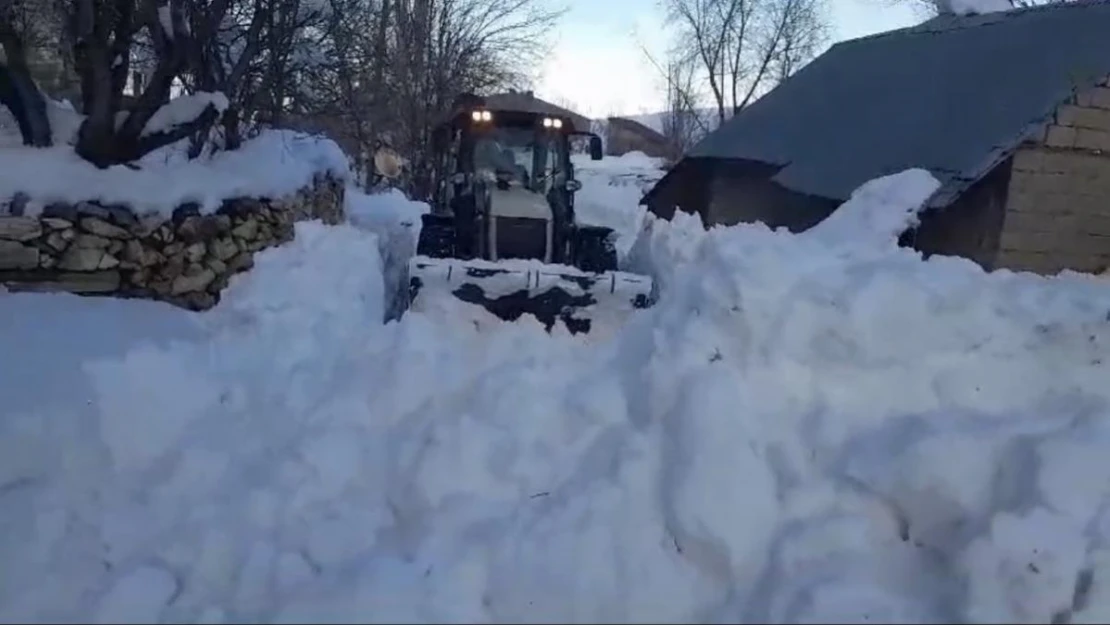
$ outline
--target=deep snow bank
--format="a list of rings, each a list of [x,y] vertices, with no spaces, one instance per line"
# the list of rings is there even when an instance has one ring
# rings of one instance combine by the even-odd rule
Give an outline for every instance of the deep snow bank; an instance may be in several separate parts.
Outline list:
[[[178,344],[123,346],[87,358],[79,341],[50,343],[59,360],[81,361],[87,391],[4,413],[0,435],[0,561],[0,620],[460,622],[923,622],[1096,622],[1109,616],[1107,420],[1110,292],[1094,279],[983,273],[970,261],[921,258],[894,245],[895,232],[936,183],[921,171],[872,182],[828,226],[799,237],[754,226],[697,231],[656,221],[638,246],[645,263],[681,258],[657,307],[638,314],[610,342],[547,334],[532,321],[478,328],[464,308],[445,307],[379,325],[381,281],[374,238],[350,229],[299,225],[295,247],[266,251],[199,328],[174,311]],[[90,311],[82,299],[0,294],[0,309],[64,307],[73,332],[121,323]],[[19,367],[5,351],[0,365]]]
[[[349,359],[363,358],[361,339],[380,326],[382,310],[381,275],[375,237],[350,228],[298,222],[295,242],[258,254],[255,270],[235,277],[218,309],[202,315],[148,302],[86,299],[68,295],[0,294],[0,398],[0,520],[0,622],[56,620],[127,622],[201,618],[200,607],[269,600],[270,569],[259,570],[253,549],[275,537],[255,538],[253,532],[267,532],[266,514],[282,514],[289,488],[307,495],[312,487],[303,481],[308,465],[282,466],[314,430],[313,419],[335,402],[334,385],[358,376]],[[308,566],[294,554],[280,554],[283,576]]]
[[[1040,622],[1094,622],[1108,617],[1110,581],[1107,552],[1110,469],[1093,459],[1110,445],[1105,361],[1110,350],[1110,289],[1087,276],[1067,275],[1051,279],[1002,271],[987,275],[968,260],[938,257],[923,263],[917,254],[894,247],[914,195],[924,198],[933,187],[917,173],[908,172],[868,184],[831,220],[800,237],[755,226],[713,230],[699,236],[684,224],[653,223],[639,251],[655,261],[689,258],[689,247],[675,242],[699,239],[692,262],[676,271],[659,310],[652,347],[626,347],[648,360],[636,385],[651,390],[640,404],[642,419],[662,423],[666,473],[675,472],[673,515],[667,530],[695,545],[702,572],[718,579],[721,619],[753,621]]]

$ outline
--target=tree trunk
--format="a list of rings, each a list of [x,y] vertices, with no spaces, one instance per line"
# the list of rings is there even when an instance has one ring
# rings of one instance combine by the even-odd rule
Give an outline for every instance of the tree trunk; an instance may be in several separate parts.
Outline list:
[[[15,118],[19,127],[24,145],[37,147],[49,147],[52,143],[52,134],[46,110],[46,102],[29,71],[22,41],[14,32],[0,24],[0,42],[7,58],[7,64],[0,62],[0,103],[7,107]]]

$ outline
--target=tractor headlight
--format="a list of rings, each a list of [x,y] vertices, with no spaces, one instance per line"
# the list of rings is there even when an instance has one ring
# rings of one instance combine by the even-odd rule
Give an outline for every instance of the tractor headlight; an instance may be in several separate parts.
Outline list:
[[[490,111],[486,110],[479,111],[474,110],[471,115],[473,121],[478,122],[488,122],[492,120],[492,115]]]
[[[554,128],[558,129],[562,127],[562,120],[560,119],[553,119],[552,122]]]
[[[544,118],[542,121],[543,126],[546,128],[550,128],[553,124],[553,120],[550,118]]]

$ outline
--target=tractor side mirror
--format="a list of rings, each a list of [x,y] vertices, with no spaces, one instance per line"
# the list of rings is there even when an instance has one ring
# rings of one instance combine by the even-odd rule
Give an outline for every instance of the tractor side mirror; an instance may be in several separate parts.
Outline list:
[[[597,161],[603,159],[603,153],[602,142],[599,136],[593,134],[589,139],[589,151],[591,160]]]
[[[565,182],[565,189],[572,193],[579,191],[582,187],[582,183],[578,180],[574,179],[570,179]]]

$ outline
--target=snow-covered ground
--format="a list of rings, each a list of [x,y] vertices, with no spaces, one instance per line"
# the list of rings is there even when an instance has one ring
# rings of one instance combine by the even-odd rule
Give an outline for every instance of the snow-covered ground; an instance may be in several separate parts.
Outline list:
[[[352,196],[353,225],[298,224],[294,243],[260,253],[253,271],[236,276],[217,309],[199,315],[152,303],[38,294],[0,295],[0,621],[10,622],[1098,622],[1110,617],[1109,421],[1110,289],[1093,277],[984,273],[968,260],[920,257],[895,246],[897,234],[937,183],[925,172],[911,171],[867,184],[831,221],[799,237],[754,226],[703,231],[694,217],[667,223],[644,218],[629,204],[578,209],[614,225],[646,219],[626,262],[653,272],[663,289],[661,301],[601,340],[542,330],[533,320],[504,323],[448,298],[382,325],[387,290],[378,242],[422,210],[396,197]]]

